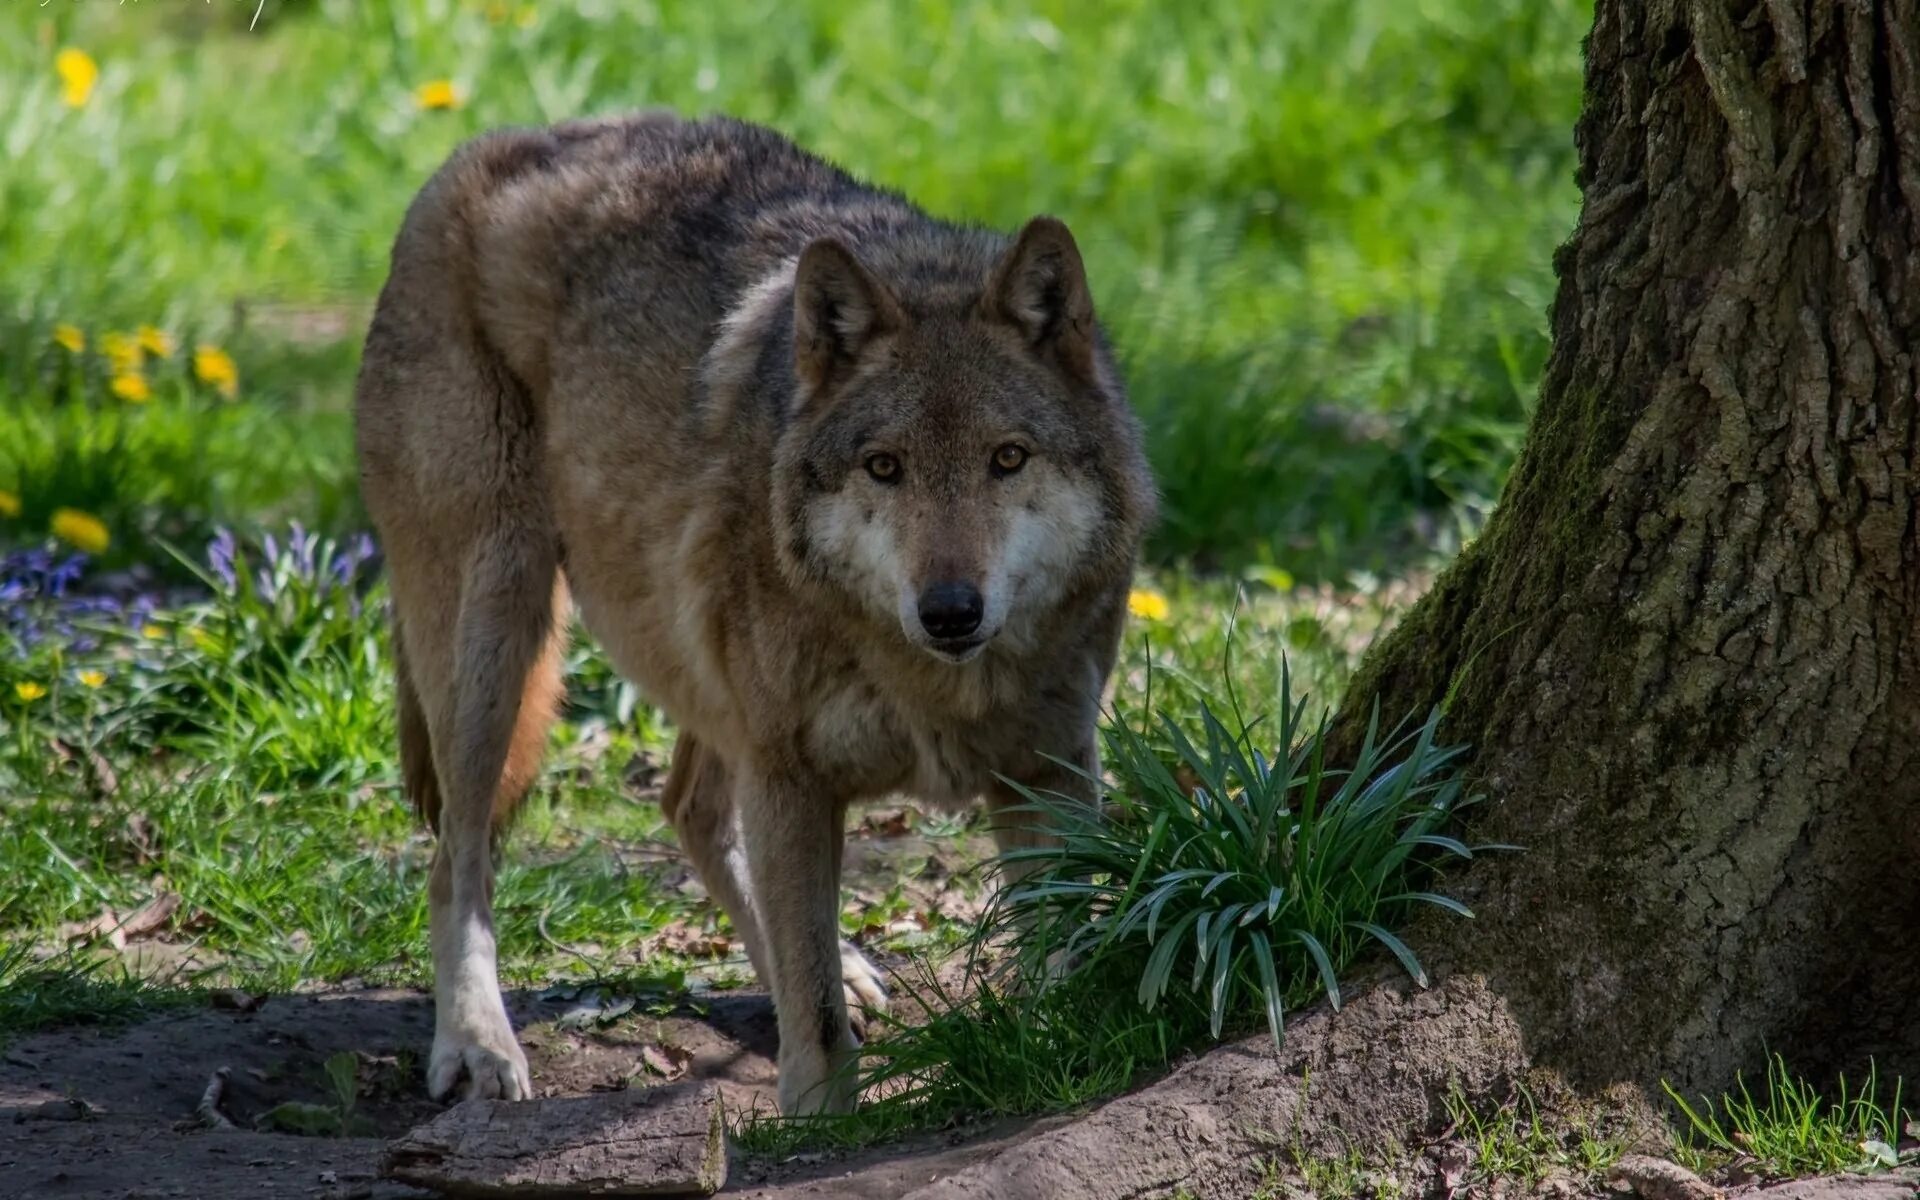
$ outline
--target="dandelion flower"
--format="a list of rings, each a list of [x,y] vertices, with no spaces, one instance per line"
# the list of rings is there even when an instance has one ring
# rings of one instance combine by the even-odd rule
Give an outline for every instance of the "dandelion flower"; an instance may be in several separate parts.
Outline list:
[[[99,70],[95,60],[84,51],[70,47],[61,50],[55,57],[54,67],[61,83],[63,101],[71,108],[81,108],[87,103],[97,81]]]
[[[54,327],[51,339],[71,353],[78,354],[84,351],[87,343],[85,334],[79,327],[69,324],[59,324]]]
[[[80,670],[76,676],[79,682],[90,689],[97,689],[104,685],[107,677],[103,671],[92,669]]]
[[[232,399],[237,393],[238,379],[237,368],[232,357],[218,347],[203,344],[196,348],[193,363],[194,374],[200,381],[212,385],[225,397]]]
[[[101,352],[107,358],[115,374],[127,374],[137,372],[144,362],[144,351],[140,342],[135,336],[120,332],[107,332],[100,337]]]
[[[108,548],[111,538],[107,526],[95,516],[75,509],[63,507],[55,510],[51,519],[51,529],[55,536],[88,554],[99,555]]]
[[[41,684],[31,681],[25,681],[14,684],[14,692],[22,702],[31,702],[47,695],[47,689]]]
[[[416,101],[420,108],[430,110],[448,110],[458,108],[461,101],[453,83],[445,78],[421,84],[415,91]]]
[[[174,352],[175,344],[170,334],[152,325],[141,325],[136,332],[136,342],[144,351],[162,359],[170,358]]]
[[[20,498],[17,494],[0,489],[0,517],[13,518],[18,518],[23,510]]]
[[[1170,605],[1165,595],[1157,590],[1145,588],[1135,588],[1130,591],[1128,598],[1128,610],[1133,616],[1154,622],[1165,621],[1170,616]]]
[[[155,624],[146,624],[140,630],[142,637],[151,640],[161,640],[167,635],[164,628]]]
[[[114,376],[109,385],[112,394],[124,401],[137,404],[147,402],[152,396],[150,385],[144,377],[135,373],[127,373]]]

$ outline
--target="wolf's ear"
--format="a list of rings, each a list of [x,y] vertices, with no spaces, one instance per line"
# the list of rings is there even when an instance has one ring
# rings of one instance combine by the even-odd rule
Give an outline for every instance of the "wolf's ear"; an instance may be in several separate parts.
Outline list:
[[[794,290],[794,334],[796,366],[801,379],[810,391],[817,391],[849,369],[876,337],[899,329],[905,323],[901,308],[886,287],[839,240],[823,237],[806,246],[796,266]]]
[[[1061,366],[1074,376],[1090,382],[1095,378],[1094,356],[1095,344],[1094,310],[1082,259],[1067,225],[1052,217],[1038,216],[1029,221],[991,275],[982,303],[984,315],[1013,324],[1037,352],[1055,354]]]

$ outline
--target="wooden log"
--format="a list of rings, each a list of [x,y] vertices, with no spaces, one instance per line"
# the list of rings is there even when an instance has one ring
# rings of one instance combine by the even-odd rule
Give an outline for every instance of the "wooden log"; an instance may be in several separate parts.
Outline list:
[[[457,1196],[494,1197],[711,1195],[725,1183],[727,1160],[724,1119],[718,1088],[708,1082],[516,1102],[473,1100],[460,1103],[388,1145],[385,1172],[395,1180]]]

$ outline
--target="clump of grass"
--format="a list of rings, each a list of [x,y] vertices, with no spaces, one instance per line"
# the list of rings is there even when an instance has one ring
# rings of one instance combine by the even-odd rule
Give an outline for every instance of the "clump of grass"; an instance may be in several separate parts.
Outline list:
[[[1462,748],[1437,744],[1437,714],[1382,735],[1376,717],[1350,766],[1326,761],[1327,717],[1309,724],[1284,672],[1277,727],[1222,718],[1203,705],[1204,741],[1194,742],[1169,718],[1143,732],[1115,722],[1105,728],[1107,766],[1115,783],[1105,812],[1031,792],[1027,803],[1057,838],[1057,846],[1010,852],[1000,862],[1016,879],[980,919],[965,987],[951,991],[927,970],[908,985],[932,1016],[917,1026],[891,1020],[865,1050],[865,1087],[880,1098],[852,1117],[798,1122],[801,1143],[859,1144],[905,1129],[1066,1109],[1116,1093],[1199,1045],[1264,1023],[1278,1042],[1286,1013],[1324,995],[1338,1006],[1340,974],[1369,949],[1384,948],[1422,985],[1426,975],[1413,950],[1388,928],[1423,904],[1470,916],[1459,902],[1419,887],[1439,859],[1472,857],[1472,849],[1438,830],[1466,802],[1456,768]],[[754,1131],[746,1144],[782,1144],[788,1132]]]
[[[1785,1177],[1887,1169],[1916,1159],[1916,1152],[1899,1153],[1899,1134],[1913,1114],[1903,1106],[1903,1080],[1895,1079],[1890,1098],[1883,1103],[1877,1069],[1870,1061],[1867,1078],[1857,1091],[1851,1089],[1844,1074],[1837,1079],[1837,1093],[1831,1101],[1805,1079],[1792,1073],[1777,1053],[1769,1058],[1763,1095],[1756,1099],[1743,1077],[1736,1074],[1735,1093],[1723,1093],[1717,1103],[1703,1096],[1697,1107],[1664,1080],[1663,1088],[1686,1120],[1681,1147],[1698,1166],[1709,1166],[1717,1156],[1750,1161],[1772,1176]]]
[[[80,1024],[107,1025],[126,1023],[199,1000],[198,991],[164,986],[127,971],[123,965],[98,957],[85,957],[69,952],[45,959],[35,957],[31,944],[0,944],[0,1048],[19,1035],[54,1026]]]
[[[1434,856],[1471,859],[1467,845],[1439,831],[1463,804],[1462,784],[1453,766],[1466,747],[1437,745],[1438,713],[1382,736],[1376,707],[1351,768],[1333,768],[1324,759],[1330,716],[1306,724],[1307,697],[1294,698],[1290,675],[1283,671],[1273,759],[1256,743],[1257,722],[1229,729],[1208,705],[1201,708],[1204,748],[1164,714],[1155,738],[1118,723],[1107,727],[1107,759],[1121,786],[1104,813],[1026,793],[1061,845],[1007,854],[1006,866],[1035,874],[1007,892],[990,920],[1010,931],[1030,973],[1042,972],[1045,959],[1063,953],[1072,959],[1114,957],[1138,968],[1136,999],[1149,1011],[1169,1002],[1203,1004],[1211,1036],[1218,1038],[1232,1013],[1261,1010],[1278,1045],[1288,1005],[1322,994],[1339,1007],[1338,970],[1371,945],[1386,948],[1423,987],[1427,977],[1413,950],[1380,922],[1421,903],[1472,917],[1460,901],[1412,885]]]
[[[1552,1121],[1542,1116],[1532,1092],[1520,1085],[1507,1101],[1486,1114],[1476,1110],[1457,1086],[1449,1094],[1445,1103],[1456,1135],[1474,1151],[1470,1181],[1490,1185],[1500,1181],[1520,1181],[1532,1188],[1554,1171],[1567,1172],[1596,1187],[1624,1151],[1624,1144],[1617,1138],[1605,1136],[1580,1121]]]

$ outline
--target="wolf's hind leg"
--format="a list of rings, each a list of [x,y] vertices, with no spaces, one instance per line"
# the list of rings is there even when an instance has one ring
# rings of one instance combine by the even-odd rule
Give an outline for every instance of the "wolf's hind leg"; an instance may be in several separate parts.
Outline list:
[[[559,692],[556,566],[553,539],[539,530],[508,525],[477,538],[467,556],[452,643],[451,705],[433,732],[435,771],[441,786],[439,837],[429,888],[435,980],[436,1033],[427,1072],[430,1095],[444,1098],[464,1076],[468,1097],[523,1099],[532,1095],[528,1066],[507,1017],[499,988],[492,910],[492,834],[530,784]]]

